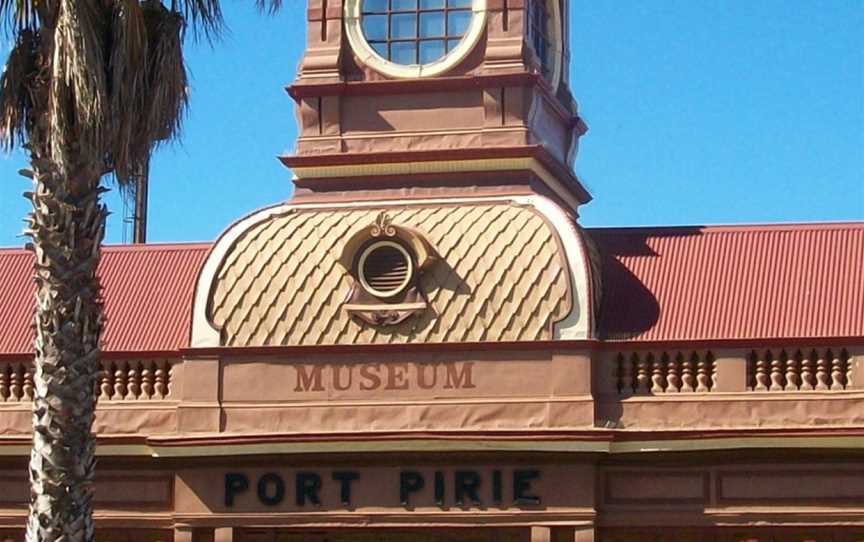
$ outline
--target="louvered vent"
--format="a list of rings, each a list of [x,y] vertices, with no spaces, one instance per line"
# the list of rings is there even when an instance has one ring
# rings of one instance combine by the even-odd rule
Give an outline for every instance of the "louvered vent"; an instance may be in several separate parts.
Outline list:
[[[358,263],[358,274],[362,285],[368,292],[377,297],[388,298],[395,296],[404,291],[410,282],[413,271],[413,262],[407,251],[397,243],[389,241],[381,241],[371,245],[364,250]]]

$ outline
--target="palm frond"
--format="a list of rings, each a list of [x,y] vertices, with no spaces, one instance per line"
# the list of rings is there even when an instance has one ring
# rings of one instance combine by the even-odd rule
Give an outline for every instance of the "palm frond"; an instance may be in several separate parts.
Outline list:
[[[188,81],[183,52],[183,41],[185,26],[183,18],[178,12],[163,10],[148,10],[146,15],[149,43],[148,54],[147,107],[146,134],[153,143],[171,139],[179,133],[188,100]]]
[[[72,151],[77,162],[94,163],[101,159],[103,134],[108,94],[104,59],[102,35],[104,22],[100,18],[100,0],[60,0],[54,39],[54,56],[52,66],[52,84],[49,98],[51,154],[62,170],[66,165]]]
[[[280,9],[282,4],[282,0],[256,0],[256,5],[260,11],[266,12],[272,15]]]
[[[142,131],[141,120],[145,118],[146,104],[146,88],[148,65],[148,37],[144,13],[138,0],[115,0],[111,30],[111,57],[109,66],[110,82],[110,101],[107,120],[111,123],[111,159],[120,185],[134,173],[141,160],[140,152],[135,151],[142,145],[137,141],[146,136]]]
[[[0,81],[0,146],[8,151],[26,141],[26,129],[28,117],[33,105],[32,94],[32,86],[36,72],[36,58],[39,40],[37,32],[29,30],[23,30],[18,34],[16,42],[7,59]]]
[[[180,13],[183,17],[192,33],[193,37],[197,37],[201,34],[209,41],[213,41],[219,37],[224,29],[224,22],[220,0],[170,0],[170,11]]]
[[[0,0],[0,20],[2,20],[2,27],[7,34],[15,34],[24,30],[33,30],[37,29],[40,17],[39,0]]]

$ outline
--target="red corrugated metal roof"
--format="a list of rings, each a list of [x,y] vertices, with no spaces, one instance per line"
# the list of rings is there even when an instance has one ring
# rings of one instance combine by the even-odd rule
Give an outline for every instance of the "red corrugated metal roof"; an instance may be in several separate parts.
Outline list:
[[[601,338],[640,341],[864,337],[864,223],[836,223],[751,226],[592,229],[588,232],[598,245],[603,256],[602,270],[604,286],[599,327]]]
[[[607,340],[660,341],[864,337],[864,223],[709,227],[673,227],[588,229],[602,255],[603,293],[599,330],[600,337]],[[188,346],[195,281],[210,244],[181,244],[177,245],[106,246],[100,272],[105,287],[107,320],[104,341],[105,352],[171,351]],[[31,351],[32,284],[29,279],[32,255],[22,250],[0,250],[0,331],[0,354],[25,354]]]
[[[105,292],[106,325],[103,337],[104,352],[141,352],[172,351],[188,346],[191,321],[193,292],[196,278],[210,245],[206,244],[154,244],[138,246],[105,246],[99,272]],[[0,250],[0,284],[3,297],[0,301],[0,354],[24,354],[32,352],[32,334],[31,325],[34,300],[34,286],[29,278],[33,255],[23,250]]]

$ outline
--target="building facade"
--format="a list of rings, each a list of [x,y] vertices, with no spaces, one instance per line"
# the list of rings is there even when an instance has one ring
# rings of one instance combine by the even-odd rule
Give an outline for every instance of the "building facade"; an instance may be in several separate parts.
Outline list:
[[[592,230],[579,226],[579,209],[591,199],[571,168],[585,127],[568,86],[567,0],[308,0],[308,48],[291,92],[301,130],[294,153],[281,159],[295,174],[294,198],[237,220],[212,244],[107,247],[100,268],[107,314],[96,426],[99,462],[95,497],[100,540],[115,542],[385,542],[864,541],[864,223]],[[0,540],[22,540],[26,505],[32,376],[30,255],[24,251],[0,250],[0,279],[7,293],[0,303]]]

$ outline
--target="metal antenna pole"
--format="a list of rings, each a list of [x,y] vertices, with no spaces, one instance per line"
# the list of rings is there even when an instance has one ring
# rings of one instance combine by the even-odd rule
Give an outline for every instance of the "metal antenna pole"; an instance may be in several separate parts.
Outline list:
[[[147,223],[148,201],[149,159],[141,168],[136,177],[135,196],[135,207],[133,217],[133,243],[138,244],[146,243]]]

